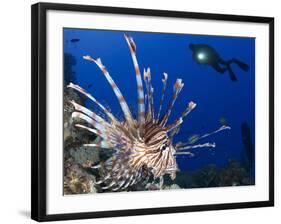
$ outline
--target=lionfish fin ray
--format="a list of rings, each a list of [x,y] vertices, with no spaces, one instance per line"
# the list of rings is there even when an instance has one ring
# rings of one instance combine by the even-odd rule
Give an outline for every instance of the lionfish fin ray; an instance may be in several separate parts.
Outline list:
[[[117,143],[116,139],[108,133],[106,131],[102,131],[91,128],[83,125],[77,124],[75,126],[89,131],[102,138],[103,140],[104,141],[109,143],[113,146],[115,146]]]
[[[172,132],[171,139],[176,135],[177,135],[180,129],[180,126],[183,121],[183,118],[189,114],[196,106],[196,104],[192,101],[190,102],[189,102],[188,106],[184,112],[183,111],[182,115],[166,128],[168,131],[173,130],[175,130]]]
[[[147,68],[147,70],[144,70],[144,74],[143,76],[146,86],[147,96],[148,106],[148,110],[146,119],[147,121],[154,120],[154,109],[153,92],[154,90],[152,86],[151,79],[151,75],[150,68]]]
[[[105,120],[101,117],[92,111],[85,107],[79,104],[72,100],[73,101],[70,101],[73,106],[74,106],[75,110],[79,111],[85,114],[98,122],[102,123],[103,124],[109,125],[106,120]]]
[[[208,143],[194,145],[190,145],[176,148],[176,150],[189,150],[197,148],[206,148],[204,147],[209,148],[215,148],[216,146],[216,144],[215,143],[211,143],[207,142]]]
[[[103,132],[108,128],[103,124],[96,121],[84,114],[80,112],[75,111],[75,112],[72,113],[72,118],[78,118],[83,120],[90,124],[97,130]],[[76,126],[78,125],[77,123]]]
[[[74,89],[79,92],[86,96],[87,97],[100,107],[101,110],[108,116],[111,121],[117,124],[119,124],[119,121],[115,118],[113,114],[111,113],[100,103],[90,94],[82,88],[79,86],[72,83],[71,83],[66,87]]]
[[[89,147],[103,148],[106,149],[112,149],[115,145],[112,144],[107,141],[102,141],[99,143],[95,143],[85,144],[82,146]]]
[[[160,116],[164,100],[165,93],[167,84],[168,74],[164,72],[163,74],[164,78],[162,80],[163,86],[162,90],[160,103],[158,112],[156,120],[158,123]]]
[[[173,92],[173,96],[166,113],[165,114],[162,118],[160,122],[160,124],[163,128],[165,126],[168,120],[172,110],[175,102],[178,96],[178,95],[183,87],[185,85],[183,84],[181,79],[177,79],[174,85]]]
[[[126,35],[124,35],[130,50],[130,51],[134,66],[136,75],[137,86],[138,100],[138,121],[140,128],[140,134],[143,134],[143,130],[145,122],[145,113],[144,94],[142,80],[138,63],[136,55],[136,44],[134,43],[133,38]]]
[[[190,141],[186,142],[180,142],[175,145],[176,148],[186,147],[184,146],[188,145],[193,144],[202,139],[210,136],[217,133],[222,131],[225,130],[230,130],[231,128],[230,126],[224,125],[214,131],[210,132],[200,136],[195,135],[196,137],[197,138],[192,138]]]
[[[100,58],[96,59],[96,60],[91,57],[92,56],[87,55],[82,57],[84,58],[84,59],[95,63],[100,69],[104,75],[111,86],[118,100],[122,110],[125,118],[130,127],[130,129],[135,130],[135,123],[130,110],[120,90],[113,79],[112,78],[106,68],[102,63]]]

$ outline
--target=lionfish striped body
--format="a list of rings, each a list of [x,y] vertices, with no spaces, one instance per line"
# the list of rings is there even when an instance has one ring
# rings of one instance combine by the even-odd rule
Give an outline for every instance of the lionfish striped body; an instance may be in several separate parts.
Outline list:
[[[138,113],[137,118],[134,118],[120,90],[99,58],[95,60],[89,55],[83,57],[84,59],[95,63],[100,69],[111,86],[119,102],[124,115],[124,121],[120,121],[96,99],[79,86],[71,83],[67,86],[76,90],[86,96],[97,105],[102,112],[106,115],[105,119],[87,108],[72,101],[72,103],[76,111],[72,113],[72,118],[79,118],[87,122],[89,126],[78,124],[76,126],[91,132],[100,137],[101,141],[97,144],[86,144],[86,146],[92,146],[102,148],[115,150],[113,156],[104,162],[92,167],[95,169],[100,169],[103,174],[100,180],[95,183],[102,186],[103,189],[108,189],[112,191],[118,191],[126,189],[152,176],[154,179],[159,178],[161,183],[165,174],[170,175],[171,179],[175,178],[178,169],[176,159],[176,155],[191,154],[190,149],[205,147],[215,147],[215,143],[208,143],[193,145],[197,141],[210,135],[226,129],[231,129],[227,126],[223,126],[213,132],[197,137],[190,142],[173,144],[173,138],[179,131],[184,117],[188,115],[197,105],[193,102],[189,102],[185,111],[172,124],[166,125],[173,108],[173,106],[184,84],[181,79],[177,79],[174,85],[173,94],[172,98],[166,112],[160,117],[165,94],[168,75],[164,72],[162,95],[159,109],[157,115],[155,115],[153,94],[154,90],[152,86],[150,70],[149,68],[145,70],[142,78],[136,56],[136,46],[132,38],[125,35],[125,38],[128,44],[134,65],[136,75],[138,99]],[[145,84],[145,92],[143,86],[143,79]]]

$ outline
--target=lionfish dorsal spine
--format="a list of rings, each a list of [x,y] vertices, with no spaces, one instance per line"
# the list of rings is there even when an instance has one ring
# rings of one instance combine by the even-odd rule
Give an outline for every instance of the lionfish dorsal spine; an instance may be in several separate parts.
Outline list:
[[[141,135],[143,134],[143,130],[145,122],[145,111],[144,96],[144,92],[143,88],[142,79],[138,63],[136,56],[136,46],[132,38],[126,35],[124,35],[130,50],[131,55],[133,62],[134,68],[136,75],[137,86],[138,104],[138,123],[140,128],[139,129]]]
[[[178,134],[180,130],[180,125],[182,124],[183,120],[183,118],[189,114],[196,106],[196,105],[192,100],[188,105],[184,112],[182,112],[182,115],[171,124],[169,125],[165,128],[167,132],[171,132],[172,130],[172,134],[170,136],[171,141],[173,141],[174,136]]]
[[[148,122],[154,119],[154,114],[153,97],[153,89],[151,81],[151,75],[150,68],[147,68],[147,70],[144,69],[144,73],[143,77],[145,82],[147,94],[147,99],[148,109],[146,117],[147,122]]]
[[[162,90],[160,103],[158,112],[156,120],[158,123],[160,116],[164,100],[165,93],[167,84],[168,74],[164,72],[163,74],[164,78],[162,80],[163,86]]]
[[[170,103],[167,111],[163,117],[160,122],[160,124],[163,128],[165,126],[168,120],[172,110],[175,102],[178,96],[184,85],[185,84],[183,84],[181,79],[177,79],[174,85],[173,92],[173,94],[172,99]]]
[[[197,104],[192,101],[191,100],[188,104],[188,105],[184,111],[185,112],[182,112],[181,116],[177,119],[171,124],[167,127],[166,128],[167,131],[174,129],[174,127],[175,127],[179,125],[183,122],[183,118],[187,116],[194,108],[195,110],[196,105]]]

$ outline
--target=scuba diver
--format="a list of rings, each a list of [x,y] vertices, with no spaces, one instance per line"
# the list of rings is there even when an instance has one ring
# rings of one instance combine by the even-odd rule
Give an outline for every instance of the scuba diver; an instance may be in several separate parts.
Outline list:
[[[224,74],[227,70],[228,72],[231,80],[235,82],[237,80],[236,76],[230,66],[232,64],[237,64],[243,71],[247,71],[249,70],[249,66],[245,63],[238,60],[234,58],[230,60],[225,60],[221,58],[221,57],[215,49],[210,46],[206,44],[190,44],[189,47],[192,50],[193,54],[193,59],[199,64],[203,64],[210,65],[214,69],[221,74]]]

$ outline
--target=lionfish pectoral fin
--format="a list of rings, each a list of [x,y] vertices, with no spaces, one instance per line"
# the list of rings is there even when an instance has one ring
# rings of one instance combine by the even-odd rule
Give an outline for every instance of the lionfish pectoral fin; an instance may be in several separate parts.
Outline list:
[[[82,146],[89,147],[94,147],[99,148],[110,149],[114,148],[115,145],[110,143],[107,141],[102,141],[99,143],[95,143],[85,144]]]
[[[196,135],[195,134],[196,138],[195,138],[190,139],[188,142],[180,142],[175,145],[175,148],[179,148],[184,147],[187,145],[193,144],[202,139],[210,136],[219,132],[226,130],[230,130],[232,128],[229,126],[224,125],[222,126],[218,129],[214,131],[210,132],[200,136]]]
[[[112,142],[114,146],[117,142],[114,137],[115,133],[114,133],[109,130],[103,125],[97,122],[96,122],[84,114],[83,114],[79,112],[73,112],[72,115],[72,117],[76,117],[84,120],[93,126],[95,127],[93,128],[91,128],[84,125],[79,124],[75,124],[76,127],[84,129],[100,137],[105,141]]]
[[[110,75],[106,68],[102,63],[100,58],[96,59],[96,60],[91,57],[92,56],[86,55],[88,56],[83,56],[84,59],[95,63],[100,69],[106,78],[113,90],[118,100],[122,110],[125,118],[130,128],[134,133],[135,131],[135,123],[130,110],[121,92],[116,84]]]
[[[191,157],[195,156],[194,155],[194,153],[188,152],[179,152],[175,154],[176,156],[185,155],[189,155]]]
[[[203,147],[211,148],[215,148],[216,146],[216,144],[215,143],[211,143],[207,142],[208,143],[194,145],[190,145],[176,148],[177,151],[182,150],[189,150],[197,148],[205,148]],[[177,152],[174,154],[178,154]]]
[[[97,122],[104,123],[105,125],[106,121],[103,118],[98,115],[85,107],[77,103],[73,100],[71,100],[70,103],[74,106],[75,110],[79,111],[85,114],[94,120],[96,120]]]
[[[72,83],[71,83],[66,87],[74,89],[87,97],[97,105],[98,105],[98,106],[108,117],[111,121],[117,124],[120,122],[115,118],[113,114],[111,113],[100,103],[90,94],[82,88],[79,86]]]

